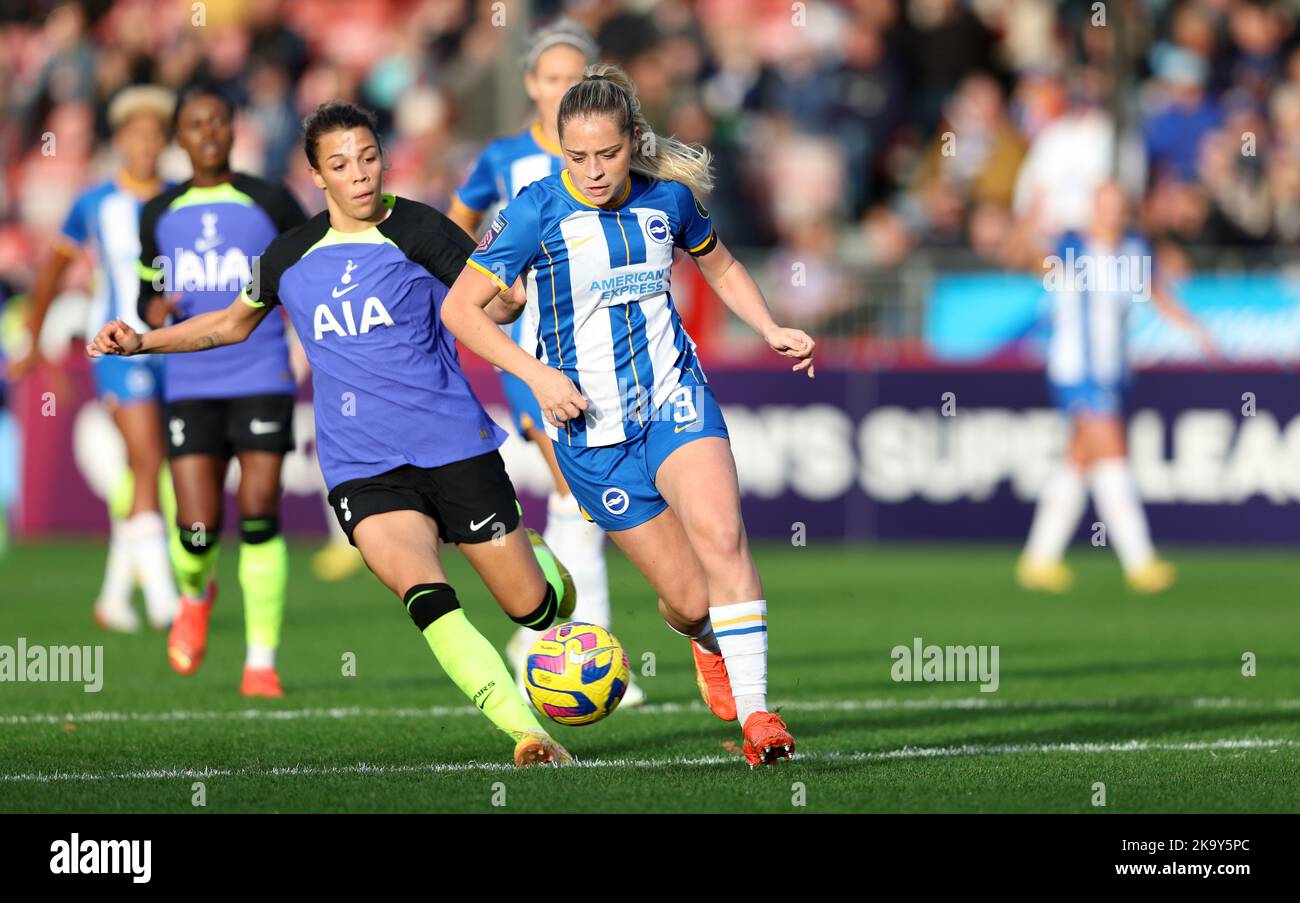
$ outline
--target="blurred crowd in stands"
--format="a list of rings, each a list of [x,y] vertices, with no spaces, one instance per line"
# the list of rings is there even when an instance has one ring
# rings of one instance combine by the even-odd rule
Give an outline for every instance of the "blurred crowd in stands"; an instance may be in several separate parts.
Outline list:
[[[846,273],[894,268],[927,249],[992,267],[1011,263],[1049,235],[1084,224],[1095,188],[1116,170],[1137,201],[1141,225],[1165,246],[1281,246],[1300,239],[1300,34],[1292,5],[1252,0],[696,0],[316,0],[126,0],[51,3],[7,1],[0,6],[0,271],[21,285],[81,185],[112,172],[104,112],[113,94],[130,83],[154,82],[178,88],[198,75],[221,82],[240,105],[234,162],[245,171],[288,180],[309,208],[320,207],[299,146],[298,120],[321,101],[337,97],[359,100],[379,112],[390,162],[387,189],[443,207],[486,139],[528,123],[519,56],[531,27],[562,14],[583,23],[597,36],[603,55],[630,71],[654,128],[709,146],[717,157],[718,185],[708,204],[728,245],[754,251],[770,283],[802,279],[803,291],[772,294],[788,320],[813,327],[857,302]],[[170,157],[168,174],[184,179],[185,161]]]

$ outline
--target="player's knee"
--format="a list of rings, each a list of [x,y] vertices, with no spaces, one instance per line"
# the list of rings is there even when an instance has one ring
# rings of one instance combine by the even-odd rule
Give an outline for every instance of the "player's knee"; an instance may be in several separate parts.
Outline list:
[[[517,616],[511,615],[511,620],[523,627],[537,631],[542,631],[548,629],[554,621],[557,613],[559,600],[554,589],[549,582],[544,582],[545,588],[541,602],[532,610],[526,614]]]
[[[127,465],[136,481],[149,478],[149,468],[158,468],[161,463],[161,456],[155,456],[151,450],[139,448],[129,444],[126,449],[127,453]]]
[[[179,519],[177,524],[180,544],[183,549],[193,555],[198,555],[211,548],[218,542],[221,529],[220,519],[215,519],[211,524],[198,521],[187,522],[183,519]]]
[[[267,542],[279,534],[280,526],[278,515],[268,515],[259,517],[241,517],[240,528],[241,542],[245,544],[259,544]]]
[[[661,615],[668,621],[675,620],[685,627],[702,623],[709,617],[709,600],[707,583],[701,581],[698,587],[694,587],[681,592],[672,593],[659,599]]]
[[[403,596],[404,605],[415,626],[422,632],[440,618],[460,607],[455,591],[448,583],[426,583],[411,586]]]
[[[692,530],[691,539],[692,547],[707,571],[714,572],[731,570],[743,564],[746,557],[743,525],[739,517],[715,517],[707,519]]]

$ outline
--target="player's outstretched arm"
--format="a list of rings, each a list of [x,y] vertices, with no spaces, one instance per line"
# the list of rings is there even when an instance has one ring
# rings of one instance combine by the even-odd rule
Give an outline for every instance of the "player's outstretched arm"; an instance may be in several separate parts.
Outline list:
[[[1165,282],[1157,281],[1152,289],[1152,299],[1155,303],[1158,312],[1172,323],[1186,331],[1194,337],[1205,357],[1212,361],[1219,361],[1219,352],[1209,332],[1171,292]]]
[[[730,310],[766,341],[773,350],[785,356],[798,359],[792,370],[797,372],[805,369],[810,378],[815,376],[813,362],[814,340],[801,330],[779,326],[773,319],[761,291],[747,270],[729,251],[719,239],[715,247],[706,254],[694,258],[706,280]]]
[[[75,256],[76,250],[61,244],[55,246],[38,272],[29,296],[29,318],[27,326],[29,337],[28,351],[21,357],[10,361],[7,371],[8,378],[16,381],[25,377],[41,359],[39,339],[47,313],[62,281],[63,275]]]
[[[254,308],[237,297],[228,307],[195,316],[175,325],[151,331],[142,336],[122,321],[116,319],[105,325],[87,346],[87,351],[90,356],[193,352],[243,342],[267,314],[271,307]]]
[[[499,295],[499,286],[483,273],[468,264],[455,282],[443,303],[441,311],[442,322],[465,346],[485,360],[526,382],[537,400],[545,418],[557,428],[566,420],[579,418],[589,404],[570,379],[562,373],[543,364],[525,351],[504,333],[484,309]]]

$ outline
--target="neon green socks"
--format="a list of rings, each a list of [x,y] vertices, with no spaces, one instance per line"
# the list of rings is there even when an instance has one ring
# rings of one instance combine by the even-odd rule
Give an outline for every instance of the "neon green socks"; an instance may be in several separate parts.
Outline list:
[[[403,601],[413,621],[421,631],[442,668],[457,686],[488,718],[498,729],[515,737],[522,732],[545,733],[531,709],[523,701],[516,690],[514,681],[496,649],[471,624],[460,607],[454,591],[447,583],[416,585],[407,591]]]

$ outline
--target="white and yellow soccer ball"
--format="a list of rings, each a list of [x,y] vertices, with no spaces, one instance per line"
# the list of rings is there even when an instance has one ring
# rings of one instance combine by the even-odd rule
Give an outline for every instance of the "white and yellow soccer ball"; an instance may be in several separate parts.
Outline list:
[[[582,622],[570,622],[552,628],[533,643],[527,655],[524,685],[530,701],[542,713],[557,723],[575,726],[592,724],[610,715],[622,699],[630,679],[628,659],[620,642],[609,632],[598,625]]]

